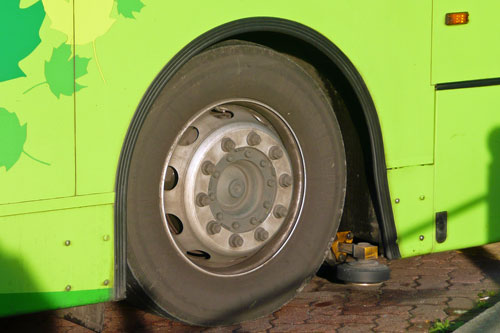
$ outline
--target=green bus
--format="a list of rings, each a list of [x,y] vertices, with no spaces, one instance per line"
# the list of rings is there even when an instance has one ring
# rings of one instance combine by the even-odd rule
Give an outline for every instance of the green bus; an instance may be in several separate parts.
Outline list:
[[[377,244],[387,258],[394,259],[500,241],[500,108],[500,24],[497,18],[500,3],[493,1],[453,0],[317,0],[305,1],[221,0],[217,1],[103,0],[1,0],[0,9],[0,316],[131,298],[150,308],[155,313],[196,325],[223,325],[259,317],[280,307],[301,290],[323,262],[337,231],[351,230],[357,239]]]

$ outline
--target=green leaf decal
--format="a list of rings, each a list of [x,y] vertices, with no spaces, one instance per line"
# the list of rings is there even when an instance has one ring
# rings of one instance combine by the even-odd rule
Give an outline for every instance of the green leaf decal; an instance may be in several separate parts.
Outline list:
[[[33,51],[41,42],[39,31],[45,16],[45,12],[42,2],[38,2],[27,8],[23,9],[20,8],[20,0],[0,0],[0,43],[1,47],[0,56],[0,82],[26,76],[19,66],[19,62],[33,52]]]
[[[0,167],[5,167],[7,171],[17,163],[22,153],[35,161],[45,165],[50,165],[50,164],[39,160],[24,151],[24,147],[27,137],[27,124],[21,125],[17,116],[15,113],[11,113],[4,108],[0,108]]]
[[[117,4],[118,13],[121,15],[125,17],[134,19],[135,18],[133,12],[139,13],[144,6],[144,4],[140,1],[142,0],[116,0]]]
[[[62,95],[71,96],[76,91],[80,90],[85,87],[77,83],[73,87],[74,81],[87,73],[87,68],[90,58],[86,58],[75,56],[73,60],[71,56],[71,49],[70,45],[64,43],[54,49],[51,58],[45,62],[45,77],[50,89],[55,96],[59,98],[62,93]],[[73,61],[77,61],[74,69]],[[34,87],[39,85],[44,83],[40,83]]]

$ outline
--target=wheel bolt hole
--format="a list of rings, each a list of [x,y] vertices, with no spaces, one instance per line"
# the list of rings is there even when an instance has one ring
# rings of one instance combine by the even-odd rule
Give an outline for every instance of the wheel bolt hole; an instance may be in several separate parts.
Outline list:
[[[183,230],[183,224],[181,220],[176,216],[172,214],[167,214],[166,217],[167,222],[169,229],[172,233],[176,235],[180,234]]]
[[[164,190],[169,191],[173,189],[174,189],[178,182],[178,174],[175,168],[168,166],[165,177],[164,188]]]
[[[186,146],[190,145],[196,141],[199,135],[199,130],[195,127],[191,126],[186,129],[186,130],[181,137],[179,141],[179,145],[182,146]]]

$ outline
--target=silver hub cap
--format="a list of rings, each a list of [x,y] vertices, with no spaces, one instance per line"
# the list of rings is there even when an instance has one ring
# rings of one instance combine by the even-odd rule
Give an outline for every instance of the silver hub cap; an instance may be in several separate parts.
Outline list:
[[[166,163],[163,188],[163,208],[171,237],[184,257],[203,269],[227,267],[243,262],[257,253],[265,247],[274,248],[266,257],[273,255],[293,229],[302,199],[302,163],[294,167],[289,151],[297,156],[301,156],[299,148],[288,126],[273,110],[259,103],[246,101],[232,102],[217,105],[201,112],[187,125],[170,152]],[[287,139],[282,142],[283,132]]]

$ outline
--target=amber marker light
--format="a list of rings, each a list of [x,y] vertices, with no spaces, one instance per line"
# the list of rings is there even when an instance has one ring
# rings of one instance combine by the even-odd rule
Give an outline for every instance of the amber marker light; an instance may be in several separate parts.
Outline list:
[[[467,24],[469,20],[469,13],[467,12],[459,12],[455,13],[447,13],[446,16],[445,24],[448,25],[454,25]]]

